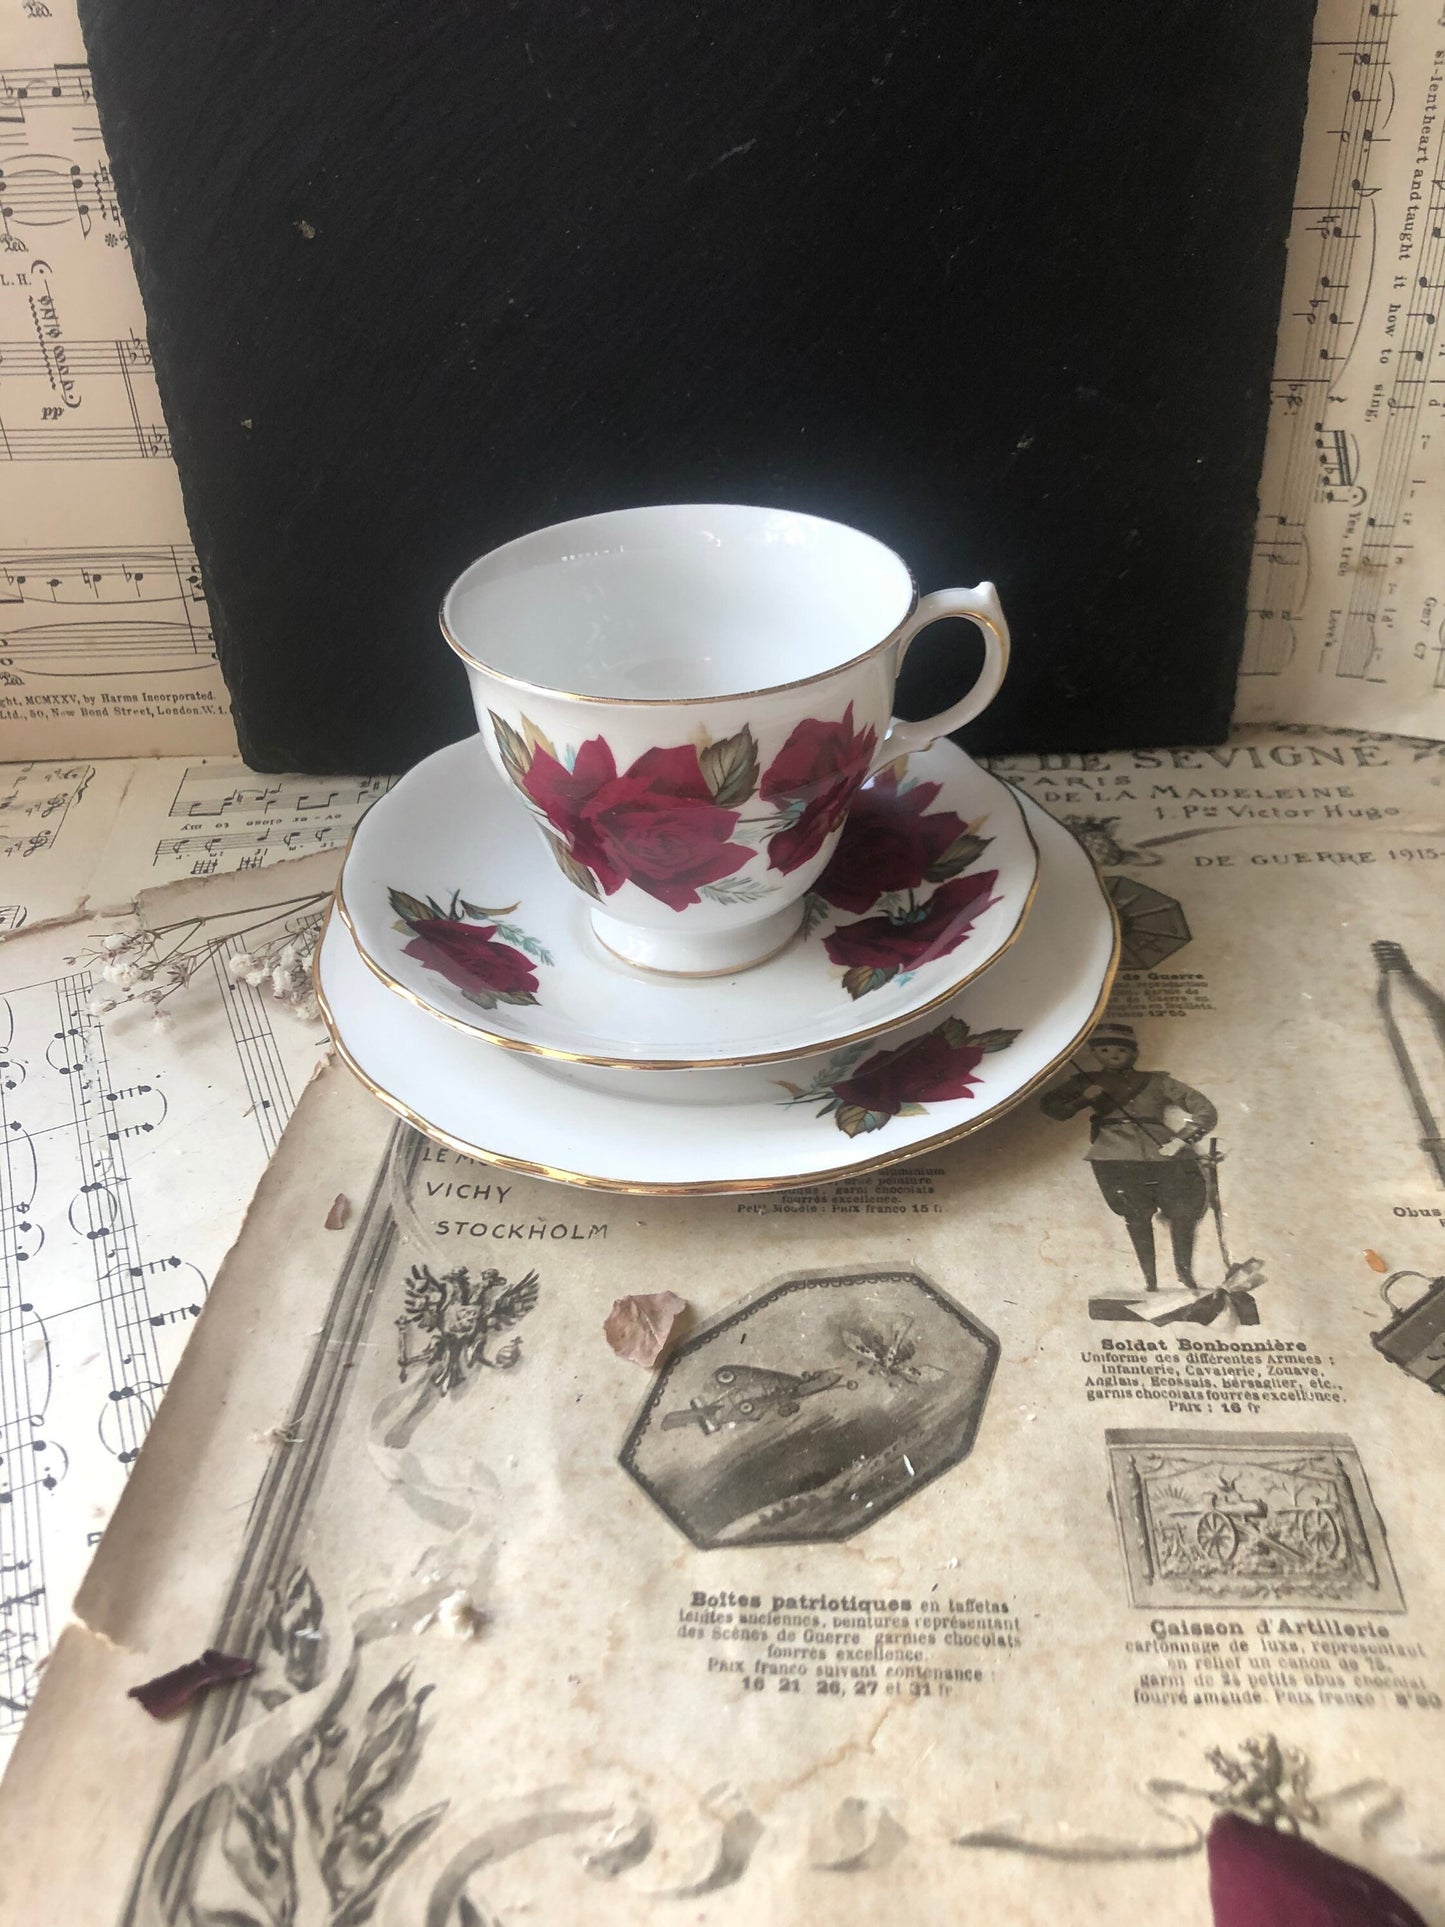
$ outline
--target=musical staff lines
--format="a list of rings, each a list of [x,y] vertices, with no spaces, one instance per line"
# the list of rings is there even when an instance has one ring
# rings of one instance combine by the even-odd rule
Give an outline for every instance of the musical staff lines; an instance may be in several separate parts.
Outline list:
[[[132,1204],[123,1148],[128,1137],[153,1134],[165,1121],[166,1101],[154,1085],[142,1083],[117,1090],[111,1087],[103,1027],[87,1013],[93,986],[89,971],[62,978],[54,985],[60,1027],[52,1041],[51,1064],[68,1082],[80,1183],[70,1206],[70,1222],[90,1251],[110,1380],[107,1405],[96,1417],[103,1444],[126,1467],[134,1461],[166,1381],[152,1323],[139,1235]]]
[[[196,822],[238,810],[270,817],[291,813],[300,819],[340,811],[350,812],[353,818],[392,787],[393,777],[340,778],[260,775],[240,763],[216,761],[187,768],[178,785],[168,814]]]
[[[145,424],[107,428],[49,424],[31,430],[9,427],[0,419],[0,459],[12,461],[107,461],[133,459],[170,459],[172,452],[168,431],[163,425]]]
[[[27,936],[13,952],[25,979],[0,993],[0,1758],[32,1699],[37,1666],[58,1633],[98,1532],[140,1447],[207,1292],[207,1269],[218,1262],[289,1115],[315,1049],[313,1032],[250,985],[233,981],[219,952],[186,990],[186,1046],[170,1045],[141,1007],[106,1013],[100,976],[101,926]],[[228,954],[245,947],[253,920],[236,913]],[[292,911],[296,935],[316,907],[308,898]],[[274,931],[274,906],[256,914]]]
[[[227,968],[230,958],[245,951],[245,940],[239,933],[215,951],[211,962],[232,1040],[252,1100],[250,1110],[268,1159],[275,1150],[295,1100],[263,996],[258,988],[232,978]]]
[[[31,115],[49,109],[93,108],[93,90],[88,64],[79,62],[58,62],[45,66],[0,68],[0,129],[26,125]]]
[[[149,341],[134,334],[121,338],[53,342],[47,339],[0,341],[0,379],[40,379],[58,390],[66,381],[83,375],[126,377],[132,369],[153,367]]]
[[[53,1487],[57,1476],[40,1465],[51,1376],[47,1333],[26,1291],[25,1272],[39,1241],[31,1214],[37,1175],[33,1149],[13,1113],[12,1095],[23,1086],[23,1067],[13,1062],[14,1020],[8,1002],[0,1001],[0,1260],[0,1735],[16,1732],[33,1695],[37,1665],[50,1647],[42,1494]]]
[[[73,606],[90,607],[174,600],[204,606],[205,598],[194,548],[187,545],[165,545],[152,548],[0,548],[0,613],[9,605]]]
[[[127,674],[192,673],[215,662],[215,646],[194,550],[187,547],[0,550],[0,687],[35,678],[76,681]]]
[[[67,766],[33,763],[3,766],[0,777],[0,859],[27,858],[53,846],[71,810],[78,804],[96,773],[93,765]],[[11,927],[0,918],[1,928]]]
[[[177,1350],[165,1328],[198,1313],[206,1282],[197,1269],[174,1255],[148,1260],[136,1212],[126,1147],[151,1143],[167,1124],[167,1098],[154,1078],[114,1076],[102,1025],[90,1009],[96,987],[91,967],[83,965],[0,996],[0,1409],[0,1738],[15,1732],[32,1695],[36,1662],[46,1653],[69,1604],[69,1591],[53,1591],[56,1562],[46,1551],[66,1474],[88,1454],[124,1471],[135,1459]],[[97,1368],[62,1398],[62,1338]],[[70,1542],[58,1565],[74,1579],[84,1558],[72,1499],[67,1517]],[[82,1516],[93,1523],[106,1509],[92,1505]],[[156,1278],[166,1281],[158,1299],[151,1286]]]
[[[72,0],[20,0],[0,28],[0,536],[33,551],[64,543],[64,558],[104,576],[101,559],[137,536],[185,547],[189,539],[123,216],[102,135]],[[30,757],[40,734],[60,757],[235,754],[235,738],[204,599],[184,586],[173,600],[130,588],[130,598],[153,606],[123,610],[113,582],[88,597],[90,606],[40,615],[28,590],[19,607],[0,576],[0,734],[11,757]],[[56,601],[84,602],[81,594],[57,593]]]
[[[282,856],[300,856],[343,846],[363,810],[392,786],[393,778],[345,779],[259,775],[237,762],[219,762],[187,768],[177,788],[168,814],[188,827],[156,842],[155,861],[188,859],[192,875],[257,868]]]
[[[1312,77],[1312,94],[1323,66],[1332,67],[1328,131],[1335,145],[1323,200],[1297,203],[1291,257],[1310,262],[1302,304],[1285,310],[1276,357],[1270,451],[1265,466],[1277,476],[1273,496],[1262,504],[1251,579],[1241,676],[1280,675],[1291,660],[1309,586],[1310,560],[1306,526],[1312,501],[1357,486],[1352,467],[1348,481],[1331,475],[1348,445],[1326,427],[1336,385],[1349,362],[1373,277],[1375,214],[1370,179],[1383,132],[1393,11],[1367,0],[1360,8],[1355,37],[1343,43],[1317,42]]]
[[[1445,279],[1445,63],[1438,23],[1421,1],[1393,7],[1360,0],[1320,0],[1274,375],[1235,720],[1283,720],[1429,735],[1445,728],[1440,620],[1445,594],[1445,433],[1445,343],[1439,322]]]
[[[162,414],[149,344],[138,331],[114,337],[68,336],[65,307],[56,291],[49,262],[33,260],[25,276],[25,310],[30,333],[0,339],[0,396],[6,398],[0,420],[0,458],[8,461],[166,459],[172,452]],[[0,216],[8,211],[0,178]]]
[[[1400,297],[1390,303],[1387,335],[1392,343],[1390,388],[1384,399],[1385,424],[1350,600],[1335,662],[1335,674],[1342,678],[1365,678],[1382,657],[1381,606],[1384,581],[1409,548],[1413,517],[1407,506],[1428,389],[1439,336],[1441,302],[1445,294],[1445,136],[1438,136],[1428,194],[1416,228],[1421,237],[1410,273],[1393,277]]]
[[[52,229],[76,228],[84,240],[98,237],[109,246],[125,246],[125,229],[108,164],[84,166],[65,155],[28,152],[0,163],[0,252],[28,255]]]

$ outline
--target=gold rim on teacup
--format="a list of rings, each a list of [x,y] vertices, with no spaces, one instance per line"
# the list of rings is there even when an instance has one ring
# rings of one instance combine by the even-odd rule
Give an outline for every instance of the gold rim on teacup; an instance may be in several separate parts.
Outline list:
[[[586,895],[596,935],[625,964],[670,975],[732,975],[772,957],[803,923],[803,897],[834,851],[856,793],[868,777],[963,726],[991,703],[1008,669],[1009,629],[992,582],[936,590],[922,597],[903,558],[868,533],[819,515],[740,504],[674,503],[603,512],[527,533],[480,556],[450,586],[439,613],[444,636],[466,666],[482,744],[573,888]],[[971,622],[984,637],[983,662],[965,693],[927,718],[909,722],[892,711],[905,652],[926,626],[955,617]],[[782,665],[803,670],[775,680],[768,672]]]

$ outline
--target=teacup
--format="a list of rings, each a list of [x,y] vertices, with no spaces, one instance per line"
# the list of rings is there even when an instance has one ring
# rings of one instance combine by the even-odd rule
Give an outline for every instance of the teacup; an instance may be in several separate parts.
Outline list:
[[[595,936],[622,960],[651,970],[698,975],[736,973],[774,956],[801,928],[805,895],[832,855],[852,799],[868,776],[976,717],[996,695],[1007,666],[1009,633],[992,583],[919,595],[906,564],[882,543],[845,525],[794,512],[742,506],[670,505],[605,513],[552,526],[510,542],[474,562],[449,589],[440,612],[444,636],[466,665],[482,737],[493,761],[523,801],[562,871],[590,900]],[[946,617],[964,617],[983,629],[986,661],[968,694],[937,715],[912,723],[892,717],[893,694],[904,653],[921,628]]]

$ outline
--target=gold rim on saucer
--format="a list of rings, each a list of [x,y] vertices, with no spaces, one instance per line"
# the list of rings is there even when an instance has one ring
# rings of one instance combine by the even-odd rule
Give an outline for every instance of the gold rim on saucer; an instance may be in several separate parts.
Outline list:
[[[802,1047],[731,1057],[695,1059],[633,1059],[574,1052],[488,1031],[439,1008],[396,979],[365,947],[343,896],[346,866],[364,815],[350,833],[333,895],[334,906],[362,962],[387,988],[426,1014],[466,1035],[503,1049],[553,1060],[610,1069],[642,1071],[670,1071],[738,1068],[790,1061],[799,1057],[820,1054],[881,1035],[930,1012],[958,994],[1006,955],[1022,932],[1035,902],[1042,858],[1033,831],[1014,786],[986,771],[991,780],[1005,790],[1018,814],[1034,856],[1034,868],[1019,916],[1007,938],[989,957],[922,1004],[899,1015]],[[791,936],[778,954],[795,940]]]
[[[1121,946],[1121,929],[1117,910],[1094,863],[1089,861],[1108,912],[1112,935],[1110,956],[1097,997],[1088,1018],[1065,1046],[1023,1085],[982,1117],[972,1118],[910,1145],[828,1169],[759,1179],[707,1180],[676,1184],[632,1183],[571,1172],[474,1145],[432,1124],[378,1084],[360,1066],[343,1041],[320,980],[320,953],[331,921],[330,908],[313,956],[312,982],[334,1048],[357,1080],[391,1111],[429,1139],[477,1161],[520,1174],[582,1188],[624,1195],[675,1196],[742,1195],[824,1184],[886,1168],[962,1140],[1016,1108],[1071,1056],[1093,1029],[1108,1002],[1118,970]]]

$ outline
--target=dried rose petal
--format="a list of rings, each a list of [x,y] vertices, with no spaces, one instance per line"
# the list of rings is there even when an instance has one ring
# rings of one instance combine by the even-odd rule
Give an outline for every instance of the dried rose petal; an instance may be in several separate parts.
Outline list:
[[[612,1350],[622,1359],[650,1369],[657,1361],[666,1345],[676,1319],[686,1308],[686,1301],[671,1290],[659,1293],[631,1295],[617,1299],[604,1323],[604,1334]]]
[[[1334,1856],[1304,1838],[1225,1813],[1214,1821],[1207,1840],[1211,1898],[1215,1927],[1426,1927],[1420,1915],[1383,1882],[1364,1870]]]
[[[328,1230],[338,1230],[344,1227],[350,1214],[350,1203],[345,1194],[337,1194],[324,1222],[324,1228]]]
[[[251,1659],[226,1654],[214,1649],[206,1649],[199,1658],[130,1689],[127,1696],[136,1699],[153,1718],[168,1719],[184,1708],[197,1694],[214,1686],[247,1677],[255,1671],[255,1663]]]

